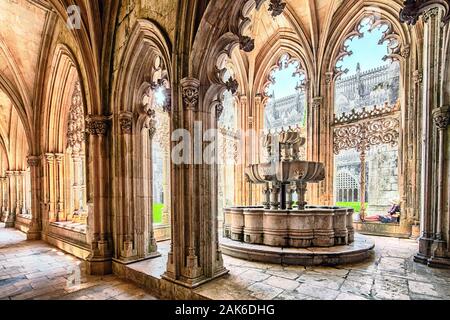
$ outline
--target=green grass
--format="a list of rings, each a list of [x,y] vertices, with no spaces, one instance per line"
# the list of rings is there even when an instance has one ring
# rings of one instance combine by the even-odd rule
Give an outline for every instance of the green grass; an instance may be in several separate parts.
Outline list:
[[[162,221],[162,214],[164,207],[164,205],[159,203],[154,203],[153,206],[153,223],[161,223]]]
[[[340,207],[348,207],[352,208],[357,212],[359,213],[361,209],[361,203],[359,202],[339,202],[335,204]],[[366,209],[368,205],[368,203],[367,202],[366,205]]]

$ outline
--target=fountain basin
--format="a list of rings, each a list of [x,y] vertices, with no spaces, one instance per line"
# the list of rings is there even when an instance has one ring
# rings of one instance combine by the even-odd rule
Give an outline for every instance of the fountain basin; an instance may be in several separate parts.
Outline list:
[[[346,245],[352,243],[354,239],[353,216],[354,210],[350,208],[346,208],[313,206],[308,206],[303,210],[272,210],[261,207],[234,207],[225,209],[224,236],[233,240],[253,244],[281,247],[301,248],[318,247],[331,247],[337,245]]]

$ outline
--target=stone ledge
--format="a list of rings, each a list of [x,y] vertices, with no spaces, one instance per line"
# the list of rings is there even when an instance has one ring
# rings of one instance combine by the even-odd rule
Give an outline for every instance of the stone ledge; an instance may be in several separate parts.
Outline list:
[[[356,232],[366,235],[383,236],[399,238],[411,238],[411,228],[406,227],[406,228],[401,225],[397,223],[391,223],[369,222],[354,222],[354,227]]]
[[[243,243],[224,238],[221,239],[221,251],[225,254],[236,258],[267,263],[310,266],[319,265],[334,265],[359,262],[369,258],[374,247],[374,242],[368,238],[360,235],[355,236],[355,242],[349,245],[337,246],[329,248],[304,248],[306,249],[273,247],[268,246]]]

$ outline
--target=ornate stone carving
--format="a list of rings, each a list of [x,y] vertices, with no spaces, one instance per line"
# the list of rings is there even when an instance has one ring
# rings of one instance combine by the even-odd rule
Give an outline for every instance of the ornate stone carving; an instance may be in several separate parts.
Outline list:
[[[196,110],[198,106],[200,81],[196,79],[192,78],[185,78],[181,80],[182,94],[183,101],[187,109],[191,109]]]
[[[30,156],[27,158],[27,162],[30,167],[35,167],[39,166],[40,162],[40,157],[38,156]]]
[[[122,134],[131,134],[132,132],[132,124],[133,114],[130,112],[124,112],[120,114],[119,119],[120,126]]]
[[[83,144],[85,140],[85,124],[84,111],[81,90],[80,82],[78,80],[75,84],[72,96],[71,104],[69,110],[67,130],[67,147],[72,149],[72,153],[77,153],[81,152]]]
[[[446,11],[442,21],[447,24],[450,18],[449,11],[450,6],[447,0],[404,0],[404,8],[400,12],[400,21],[411,25],[415,25],[421,15],[424,15],[424,21],[427,22],[430,17],[437,14],[437,10],[440,10],[435,6],[440,5],[446,9]]]
[[[323,97],[314,97],[312,101],[312,105],[314,109],[320,109],[320,108],[322,105],[323,101]]]
[[[248,36],[241,36],[239,40],[240,49],[244,51],[245,52],[250,52],[254,50],[255,46],[255,40]]]
[[[239,84],[237,80],[231,77],[230,77],[225,84],[228,91],[229,91],[233,94],[236,94],[238,90],[239,86]]]
[[[387,115],[400,111],[400,104],[398,103],[394,105],[390,105],[386,104],[383,106],[375,106],[367,111],[366,107],[359,110],[352,109],[351,113],[347,114],[345,112],[338,116],[334,115],[334,124],[336,125],[345,124],[350,122],[357,121],[380,116]]]
[[[107,132],[109,125],[110,117],[100,116],[89,116],[86,120],[86,126],[87,132],[91,135],[101,135],[103,136],[107,134]]]
[[[339,154],[343,150],[355,149],[359,152],[363,152],[364,153],[369,150],[371,146],[386,144],[397,145],[400,134],[400,122],[398,118],[390,117],[378,119],[362,121],[358,123],[354,123],[340,127],[336,127],[334,130],[334,150],[335,154]]]
[[[432,18],[437,16],[439,12],[439,9],[435,7],[436,8],[432,8],[427,11],[426,10],[423,14],[423,19],[426,24],[431,18]]]
[[[450,107],[448,106],[444,106],[446,107],[441,107],[436,109],[432,111],[433,121],[434,123],[439,130],[444,130],[449,126],[450,122]]]
[[[216,106],[216,117],[218,120],[221,116],[223,112],[224,108],[222,103],[218,103]]]
[[[271,0],[268,8],[269,12],[272,12],[272,17],[276,17],[282,14],[286,6],[286,3],[281,1],[282,0]]]
[[[413,73],[413,79],[416,84],[418,83],[422,83],[423,79],[423,75],[421,71],[417,70],[416,69]]]

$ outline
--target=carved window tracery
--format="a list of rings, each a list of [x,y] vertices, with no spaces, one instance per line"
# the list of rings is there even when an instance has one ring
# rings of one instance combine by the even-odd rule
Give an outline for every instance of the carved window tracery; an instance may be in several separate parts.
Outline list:
[[[401,108],[399,100],[400,86],[400,59],[409,57],[409,46],[403,44],[400,37],[396,32],[391,22],[378,15],[367,12],[345,39],[334,61],[334,69],[333,73],[335,88],[334,102],[333,137],[333,150],[336,156],[340,155],[343,151],[355,150],[359,155],[358,171],[360,175],[357,192],[350,192],[355,185],[346,187],[335,185],[336,199],[353,199],[356,193],[361,203],[361,218],[364,219],[366,212],[366,205],[368,194],[368,183],[374,173],[369,174],[368,169],[374,166],[371,161],[369,166],[367,156],[370,149],[388,145],[395,150],[399,142],[400,132],[400,112]],[[372,32],[377,29],[382,35],[377,45],[386,44],[387,52],[382,61],[390,60],[392,64],[383,66],[380,60],[380,66],[364,72],[358,63],[356,67],[356,72],[353,76],[341,77],[350,71],[342,66],[345,58],[354,54],[350,49],[349,42],[356,38],[363,38],[366,32]],[[342,162],[340,157],[336,157],[336,176],[340,176],[346,169],[353,168],[353,164]]]
[[[77,223],[87,223],[86,217],[87,215],[86,174],[85,153],[86,131],[86,122],[82,94],[80,82],[76,80],[68,113],[67,136],[67,145],[68,157],[66,157],[69,166],[68,170],[69,174],[70,194],[70,199],[68,207],[68,218]]]

